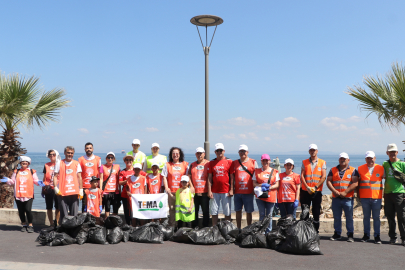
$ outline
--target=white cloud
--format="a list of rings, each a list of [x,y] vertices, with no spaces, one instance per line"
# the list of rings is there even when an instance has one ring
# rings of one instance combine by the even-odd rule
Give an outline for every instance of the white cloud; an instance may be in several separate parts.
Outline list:
[[[262,125],[258,125],[257,128],[261,129],[268,130],[272,129],[274,127],[278,129],[282,128],[283,127],[296,127],[300,126],[300,122],[297,118],[293,117],[286,117],[288,118],[284,118],[282,121],[278,121],[274,123],[265,123]]]
[[[308,138],[308,136],[303,134],[301,135],[297,135],[296,137],[300,139],[307,138]]]
[[[270,141],[272,139],[270,137],[266,137],[264,138],[266,141]]]
[[[245,134],[239,134],[239,137],[243,139],[246,139],[247,137],[247,135]]]
[[[248,119],[243,117],[238,117],[230,119],[228,121],[229,125],[230,124],[238,126],[246,126],[255,125],[256,123],[256,121],[252,119]]]
[[[321,125],[331,130],[340,130],[344,131],[355,130],[358,128],[355,126],[350,126],[346,125],[348,123],[352,123],[361,121],[361,118],[357,116],[352,116],[352,117],[345,119],[344,119],[337,117],[327,117],[321,120]],[[346,123],[346,124],[344,124],[342,123]]]
[[[232,134],[224,134],[222,137],[225,139],[236,139],[235,134],[231,133]]]
[[[77,130],[81,132],[82,133],[87,134],[90,132],[85,128],[80,128]]]
[[[176,123],[179,125],[183,125],[184,124],[180,122]]]
[[[243,139],[252,139],[256,140],[258,139],[257,135],[253,132],[250,132],[246,134],[239,134],[239,137]]]
[[[159,130],[157,128],[151,127],[147,127],[145,130],[148,132],[156,132]]]

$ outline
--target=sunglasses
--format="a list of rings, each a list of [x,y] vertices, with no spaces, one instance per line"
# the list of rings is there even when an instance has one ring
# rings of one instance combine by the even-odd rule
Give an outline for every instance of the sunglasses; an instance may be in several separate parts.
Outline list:
[[[134,161],[131,159],[125,159],[125,162]]]
[[[50,154],[47,156],[56,156],[56,154]]]
[[[108,156],[107,159],[114,159],[114,157],[110,156]]]
[[[217,149],[219,150],[215,150],[215,152],[223,152],[223,149]]]

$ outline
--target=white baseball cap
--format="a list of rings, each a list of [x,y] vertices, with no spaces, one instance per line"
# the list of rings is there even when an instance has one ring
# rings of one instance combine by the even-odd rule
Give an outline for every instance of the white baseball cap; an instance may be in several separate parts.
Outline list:
[[[242,150],[248,151],[248,146],[243,144],[239,146],[239,151]]]
[[[153,143],[151,147],[151,148],[156,147],[160,148],[159,144],[157,143]]]
[[[20,156],[20,163],[25,161],[29,162],[30,165],[31,163],[31,158],[30,158],[27,156]]]
[[[290,164],[294,165],[294,161],[290,158],[289,158],[285,160],[284,164],[290,163]]]
[[[113,152],[109,152],[106,154],[106,158],[108,155],[113,155],[115,159],[115,154]]]
[[[309,146],[309,150],[313,149],[315,150],[319,149],[318,148],[316,144],[310,144]]]
[[[133,167],[134,169],[137,168],[142,169],[142,165],[140,163],[136,163]]]
[[[376,156],[374,152],[372,151],[367,151],[365,155],[366,159],[368,157],[374,158]]]
[[[183,175],[181,178],[181,182],[189,182],[190,180],[188,176],[187,175]]]
[[[219,143],[215,144],[215,150],[216,150],[220,149],[225,150],[224,145],[222,143]]]
[[[349,155],[347,153],[343,152],[342,152],[339,157],[340,158],[342,158],[349,159]]]
[[[134,139],[132,143],[133,144],[139,144],[140,146],[140,140],[138,139]]]
[[[151,167],[155,166],[159,166],[157,167],[160,168],[160,165],[156,162],[154,162]]]
[[[196,150],[196,153],[205,153],[205,152],[204,148],[200,147],[199,146]]]
[[[387,146],[387,150],[388,152],[393,151],[398,151],[397,145],[393,143],[394,144],[390,144]]]

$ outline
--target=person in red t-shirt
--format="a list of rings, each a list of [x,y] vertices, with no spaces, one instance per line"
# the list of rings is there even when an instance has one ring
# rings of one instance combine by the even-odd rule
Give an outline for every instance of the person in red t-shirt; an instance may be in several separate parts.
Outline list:
[[[205,150],[201,147],[197,147],[195,155],[197,160],[189,165],[188,171],[188,175],[192,182],[194,186],[195,192],[194,202],[195,208],[195,219],[192,223],[192,227],[194,228],[198,226],[198,220],[199,207],[200,205],[203,213],[203,227],[209,227],[209,202],[210,198],[208,196],[208,186],[207,182],[208,176],[207,170],[209,162],[205,157]]]
[[[215,153],[217,158],[209,162],[207,170],[208,174],[208,196],[211,198],[210,203],[210,210],[212,217],[212,225],[216,226],[218,219],[219,206],[222,201],[222,206],[223,212],[226,220],[231,220],[231,198],[233,195],[233,182],[231,181],[229,176],[232,162],[232,160],[225,158],[225,151],[224,147],[222,143],[217,143],[215,146]]]
[[[236,214],[236,218],[237,226],[240,230],[241,226],[242,213],[242,209],[244,206],[246,213],[247,225],[251,225],[252,221],[252,213],[254,210],[254,202],[253,183],[252,179],[254,175],[256,168],[259,168],[256,160],[252,159],[248,157],[248,147],[245,145],[240,145],[238,154],[239,152],[240,159],[236,160],[232,162],[231,173],[231,180],[234,184],[234,206]]]
[[[285,217],[289,214],[293,215],[294,218],[296,218],[296,210],[299,204],[300,189],[301,183],[299,174],[293,172],[294,166],[294,161],[290,158],[285,160],[284,164],[285,172],[279,174],[280,179],[279,183],[278,198],[279,209],[280,208],[281,217]]]

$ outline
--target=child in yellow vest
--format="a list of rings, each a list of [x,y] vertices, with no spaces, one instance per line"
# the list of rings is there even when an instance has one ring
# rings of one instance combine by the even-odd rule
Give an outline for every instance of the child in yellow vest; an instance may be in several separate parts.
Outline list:
[[[175,218],[177,222],[177,228],[186,227],[190,227],[189,223],[195,219],[194,196],[189,187],[189,182],[190,180],[188,176],[182,175],[180,184],[181,186],[176,192],[176,208],[175,210],[176,214]]]

